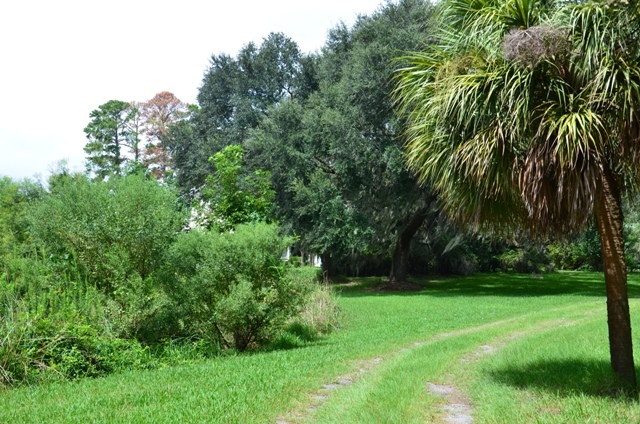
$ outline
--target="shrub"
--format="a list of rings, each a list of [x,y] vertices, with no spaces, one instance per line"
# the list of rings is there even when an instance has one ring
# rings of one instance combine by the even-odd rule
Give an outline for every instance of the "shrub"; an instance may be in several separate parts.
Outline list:
[[[501,270],[505,272],[530,273],[539,273],[552,271],[553,267],[544,248],[536,246],[528,246],[523,248],[517,248],[511,249],[498,256],[499,265]]]
[[[212,340],[216,340],[225,346],[243,350],[264,344],[277,332],[296,311],[304,296],[307,289],[304,285],[286,277],[284,263],[279,257],[292,240],[279,236],[277,226],[261,223],[238,225],[234,232],[219,233],[211,231],[194,231],[180,235],[167,254],[161,279],[171,300],[171,314],[165,316],[164,329],[168,336],[188,336],[195,335]]]
[[[57,379],[70,379],[101,376],[123,369],[149,368],[154,365],[154,360],[149,354],[148,350],[135,341],[118,338],[102,333],[87,323],[86,319],[80,314],[60,312],[46,316],[28,314],[26,304],[19,300],[5,298],[3,312],[0,317],[0,387],[15,386],[26,383],[30,384]]]
[[[6,261],[19,244],[23,243],[28,237],[26,226],[25,213],[30,203],[35,201],[44,194],[44,190],[41,185],[28,180],[24,180],[20,182],[14,181],[7,177],[0,177],[0,269],[4,269]]]
[[[571,240],[559,241],[551,244],[546,247],[551,261],[557,269],[568,270],[574,270],[597,271],[602,270],[602,257],[599,237],[595,226],[591,226],[586,230]]]
[[[49,195],[29,212],[30,227],[36,241],[62,262],[72,259],[82,278],[111,296],[126,279],[136,274],[144,280],[153,272],[159,263],[162,252],[166,249],[185,222],[185,215],[179,210],[176,193],[141,175],[130,175],[125,177],[113,178],[107,182],[93,182],[82,176],[70,176],[58,178]]]
[[[130,175],[123,177],[115,177],[106,182],[91,181],[80,175],[62,175],[55,178],[50,194],[32,207],[28,214],[33,240],[41,262],[45,262],[49,270],[39,275],[58,276],[52,279],[80,282],[93,287],[106,296],[104,303],[111,331],[122,337],[130,337],[145,334],[144,330],[166,302],[151,275],[158,268],[162,256],[184,224],[186,216],[180,209],[177,196],[172,190],[140,175]],[[29,254],[35,260],[37,255]]]
[[[118,337],[126,333],[123,328],[136,328],[131,319],[145,313],[145,305],[135,304],[128,298],[139,298],[128,293],[126,284],[110,298],[81,279],[71,260],[64,265],[58,258],[50,259],[44,251],[26,249],[22,254],[15,253],[8,259],[0,290],[0,386],[13,386],[25,383],[31,384],[58,378],[69,379],[106,375],[120,369],[147,368],[155,365],[155,361],[137,340]],[[123,305],[128,309],[129,313],[123,313]]]
[[[303,265],[302,258],[301,256],[294,256],[292,255],[287,262],[287,266],[295,268],[300,267]]]

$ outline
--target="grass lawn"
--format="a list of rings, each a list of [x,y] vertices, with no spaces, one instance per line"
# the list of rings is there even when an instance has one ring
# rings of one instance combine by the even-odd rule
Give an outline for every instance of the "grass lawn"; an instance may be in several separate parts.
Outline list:
[[[286,423],[307,422],[330,423],[404,423],[445,422],[445,417],[462,420],[471,415],[474,423],[587,422],[640,423],[640,404],[612,398],[613,376],[609,366],[604,282],[601,274],[559,273],[540,277],[496,274],[450,279],[428,279],[421,281],[424,291],[407,293],[381,293],[368,290],[380,280],[359,279],[337,284],[344,317],[340,329],[323,339],[296,349],[223,357],[186,366],[118,374],[109,377],[0,392],[0,423],[97,422],[112,423],[153,422]],[[632,327],[640,330],[640,278],[630,276]],[[640,340],[635,336],[636,358],[640,361]]]

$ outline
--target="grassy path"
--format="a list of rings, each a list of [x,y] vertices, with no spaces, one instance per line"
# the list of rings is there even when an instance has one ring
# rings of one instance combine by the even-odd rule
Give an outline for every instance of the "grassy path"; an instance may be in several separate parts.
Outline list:
[[[345,318],[341,329],[325,339],[298,349],[219,358],[193,365],[146,372],[125,373],[106,378],[0,392],[0,423],[86,422],[125,423],[137,422],[288,423],[396,423],[455,422],[493,423],[566,422],[640,422],[640,406],[609,398],[612,377],[608,363],[604,285],[601,276],[589,274],[558,274],[539,279],[526,276],[492,275],[425,282],[425,290],[418,293],[395,294],[366,291],[376,281],[367,279],[339,285]],[[634,298],[631,305],[635,328],[640,328],[640,303]],[[640,294],[637,282],[633,281],[631,295]]]
[[[530,335],[573,326],[598,318],[602,306],[592,301],[524,315],[458,330],[437,334],[427,340],[418,341],[372,360],[374,367],[355,370],[350,374],[334,378],[334,382],[345,381],[349,384],[341,384],[331,388],[330,383],[311,395],[312,402],[305,412],[298,410],[285,415],[281,422],[293,423],[302,422],[338,423],[378,422],[401,423],[448,422],[472,422],[462,420],[464,414],[454,414],[456,407],[462,407],[470,417],[473,409],[468,392],[469,384],[474,377],[473,368],[486,356],[495,354],[507,345]],[[550,319],[550,316],[562,317]],[[318,395],[322,396],[318,402]]]

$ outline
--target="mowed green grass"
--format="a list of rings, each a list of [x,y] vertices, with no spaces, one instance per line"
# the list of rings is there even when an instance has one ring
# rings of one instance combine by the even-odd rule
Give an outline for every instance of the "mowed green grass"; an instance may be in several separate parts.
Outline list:
[[[442,421],[446,399],[428,392],[429,383],[454,385],[471,404],[474,422],[576,422],[640,422],[640,406],[611,397],[613,378],[608,362],[604,282],[600,274],[562,273],[542,277],[494,274],[448,279],[425,279],[423,291],[414,293],[381,293],[369,290],[380,279],[357,279],[336,285],[344,315],[340,328],[328,337],[295,349],[222,357],[192,365],[114,375],[110,377],[0,392],[0,423],[93,422],[115,423],[150,422],[274,423],[279,418],[290,422],[355,423],[418,423]],[[640,302],[633,297],[631,305],[634,328],[640,329]],[[631,276],[630,289],[632,297],[640,295],[639,278]],[[322,386],[346,378],[351,383],[329,389]],[[640,346],[639,338],[634,338],[636,348]]]

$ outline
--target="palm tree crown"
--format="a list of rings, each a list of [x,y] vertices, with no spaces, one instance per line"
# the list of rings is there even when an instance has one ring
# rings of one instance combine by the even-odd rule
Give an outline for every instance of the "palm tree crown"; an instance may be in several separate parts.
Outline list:
[[[424,181],[428,181],[438,188],[450,213],[462,221],[475,226],[508,227],[525,224],[536,232],[548,231],[567,233],[581,228],[592,217],[594,196],[597,189],[598,174],[606,171],[614,174],[619,189],[637,188],[638,123],[640,108],[640,26],[637,7],[621,2],[559,2],[527,0],[453,0],[441,4],[439,28],[435,43],[427,51],[404,58],[411,64],[399,72],[397,98],[407,120],[407,153],[410,165]]]

